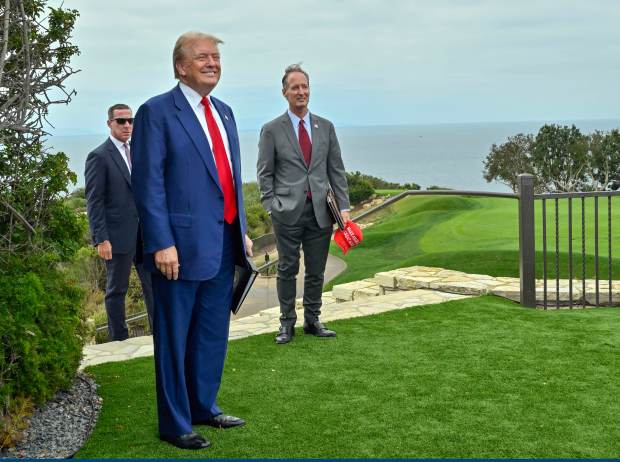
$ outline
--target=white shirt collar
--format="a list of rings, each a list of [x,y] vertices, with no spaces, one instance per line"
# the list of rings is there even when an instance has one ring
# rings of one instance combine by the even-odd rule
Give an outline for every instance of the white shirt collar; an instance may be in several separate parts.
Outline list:
[[[124,143],[121,141],[115,138],[114,136],[110,135],[109,138],[120,151],[124,152]],[[130,143],[130,140],[128,140],[127,143]]]
[[[179,81],[179,87],[182,92],[192,107],[194,108],[201,104],[202,98],[203,96],[201,95],[192,88],[185,84]],[[210,95],[206,95],[211,105],[213,106]]]

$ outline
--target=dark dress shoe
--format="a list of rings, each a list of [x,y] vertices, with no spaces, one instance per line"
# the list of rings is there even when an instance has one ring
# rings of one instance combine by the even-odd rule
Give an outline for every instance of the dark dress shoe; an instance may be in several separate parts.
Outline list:
[[[206,425],[218,428],[226,429],[245,425],[245,421],[243,419],[230,415],[220,414],[210,419],[198,422],[198,424],[202,425]]]
[[[295,331],[294,327],[281,326],[278,334],[275,338],[275,342],[278,344],[284,344],[288,343],[293,340],[294,334],[295,336]]]
[[[202,449],[206,448],[210,446],[210,442],[200,435],[192,432],[188,434],[177,436],[168,437],[166,436],[160,436],[160,439],[169,443],[181,449],[188,449],[195,450]]]
[[[304,333],[312,335],[319,337],[336,337],[336,333],[337,332],[327,329],[321,322],[317,321],[311,324],[304,324],[303,329]]]

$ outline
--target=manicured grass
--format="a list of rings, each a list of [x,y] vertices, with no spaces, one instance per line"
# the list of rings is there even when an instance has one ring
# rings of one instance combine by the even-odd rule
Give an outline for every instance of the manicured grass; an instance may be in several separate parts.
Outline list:
[[[407,197],[367,220],[373,222],[373,226],[364,230],[364,243],[343,257],[340,249],[333,244],[330,250],[334,255],[344,258],[348,268],[327,286],[328,291],[333,285],[373,276],[376,272],[414,265],[436,266],[473,273],[517,277],[519,273],[518,238],[518,203],[515,199],[439,196]],[[562,200],[559,205],[559,229],[560,277],[568,277],[568,221],[567,200]],[[586,202],[586,277],[594,277],[594,215],[592,198]],[[574,201],[573,216],[573,275],[581,278],[581,227],[580,202]],[[607,200],[600,200],[599,219],[599,245],[601,278],[607,277]],[[549,203],[547,209],[548,275],[555,277],[555,218],[553,204]],[[541,202],[536,201],[537,275],[542,278],[542,219]],[[620,251],[620,224],[612,225],[612,276],[620,277],[620,259],[613,259]],[[620,217],[620,201],[614,200],[612,216]]]
[[[95,375],[104,404],[96,429],[78,456],[84,458],[206,458],[288,458],[323,457],[332,458],[455,457],[535,457],[594,458],[617,457],[620,453],[620,379],[620,309],[605,309],[545,311],[525,309],[504,299],[481,297],[329,323],[338,333],[337,339],[319,339],[301,334],[288,346],[275,346],[271,333],[231,342],[219,401],[224,411],[247,418],[247,427],[223,431],[204,427],[196,428],[211,440],[214,446],[201,452],[181,451],[159,441],[157,435],[152,358],[102,365],[88,369]]]
[[[406,191],[407,190],[399,189],[376,189],[375,192],[378,196],[391,197]]]

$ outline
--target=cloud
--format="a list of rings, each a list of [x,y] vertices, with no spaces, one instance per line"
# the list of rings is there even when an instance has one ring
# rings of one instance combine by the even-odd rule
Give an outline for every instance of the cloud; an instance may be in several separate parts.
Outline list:
[[[224,72],[216,93],[232,105],[242,128],[255,128],[285,108],[278,85],[285,65],[301,60],[312,75],[312,109],[334,120],[338,125],[358,125],[565,118],[610,118],[619,116],[620,97],[616,89],[620,74],[620,27],[620,12],[615,0],[574,1],[570,0],[522,0],[518,2],[440,0],[432,1],[317,0],[310,3],[292,3],[284,0],[254,1],[169,0],[84,2],[64,0],[64,6],[81,10],[74,38],[82,53],[74,62],[83,71],[69,81],[79,92],[71,106],[54,108],[52,119],[60,132],[106,130],[101,118],[109,104],[123,100],[135,107],[149,97],[171,88],[175,83],[172,75],[171,50],[177,35],[188,30],[205,30],[226,40],[222,48]]]

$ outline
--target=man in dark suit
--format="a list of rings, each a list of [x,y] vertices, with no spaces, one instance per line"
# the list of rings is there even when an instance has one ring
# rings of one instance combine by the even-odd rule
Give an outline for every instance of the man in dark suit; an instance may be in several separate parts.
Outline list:
[[[282,92],[289,105],[288,111],[265,125],[261,130],[257,168],[262,204],[271,216],[278,250],[277,290],[280,303],[280,330],[275,340],[279,344],[289,343],[295,335],[296,314],[295,309],[296,287],[296,277],[299,270],[300,247],[303,247],[305,270],[303,302],[304,308],[304,332],[320,337],[335,337],[337,333],[326,328],[320,321],[324,275],[333,223],[326,202],[327,191],[331,185],[344,220],[349,220],[349,205],[347,179],[333,123],[308,111],[310,91],[308,74],[298,65],[292,65],[286,68],[282,81]]]
[[[210,95],[220,79],[221,69],[218,37],[189,31],[178,38],[173,52],[174,74],[181,81],[175,88],[144,103],[137,112],[132,145],[133,161],[132,184],[143,228],[145,266],[153,272],[154,308],[154,339],[159,430],[160,438],[180,448],[189,449],[205,448],[211,443],[191,430],[194,423],[226,428],[244,425],[244,420],[223,413],[216,402],[223,369],[228,337],[235,264],[248,265],[246,254],[251,255],[251,241],[245,236],[246,222],[243,204],[239,140],[232,108]]]
[[[128,331],[125,319],[125,298],[128,288],[131,266],[134,264],[142,286],[145,303],[150,323],[153,309],[153,298],[150,273],[143,269],[140,255],[136,256],[136,249],[140,251],[138,215],[132,193],[130,176],[131,166],[131,156],[129,142],[132,132],[133,117],[130,107],[125,104],[116,104],[109,108],[107,125],[110,129],[110,137],[88,155],[85,168],[85,191],[87,202],[87,211],[92,239],[97,248],[98,254],[105,261],[107,278],[105,304],[108,320],[108,332],[110,340],[124,340],[128,338]]]

